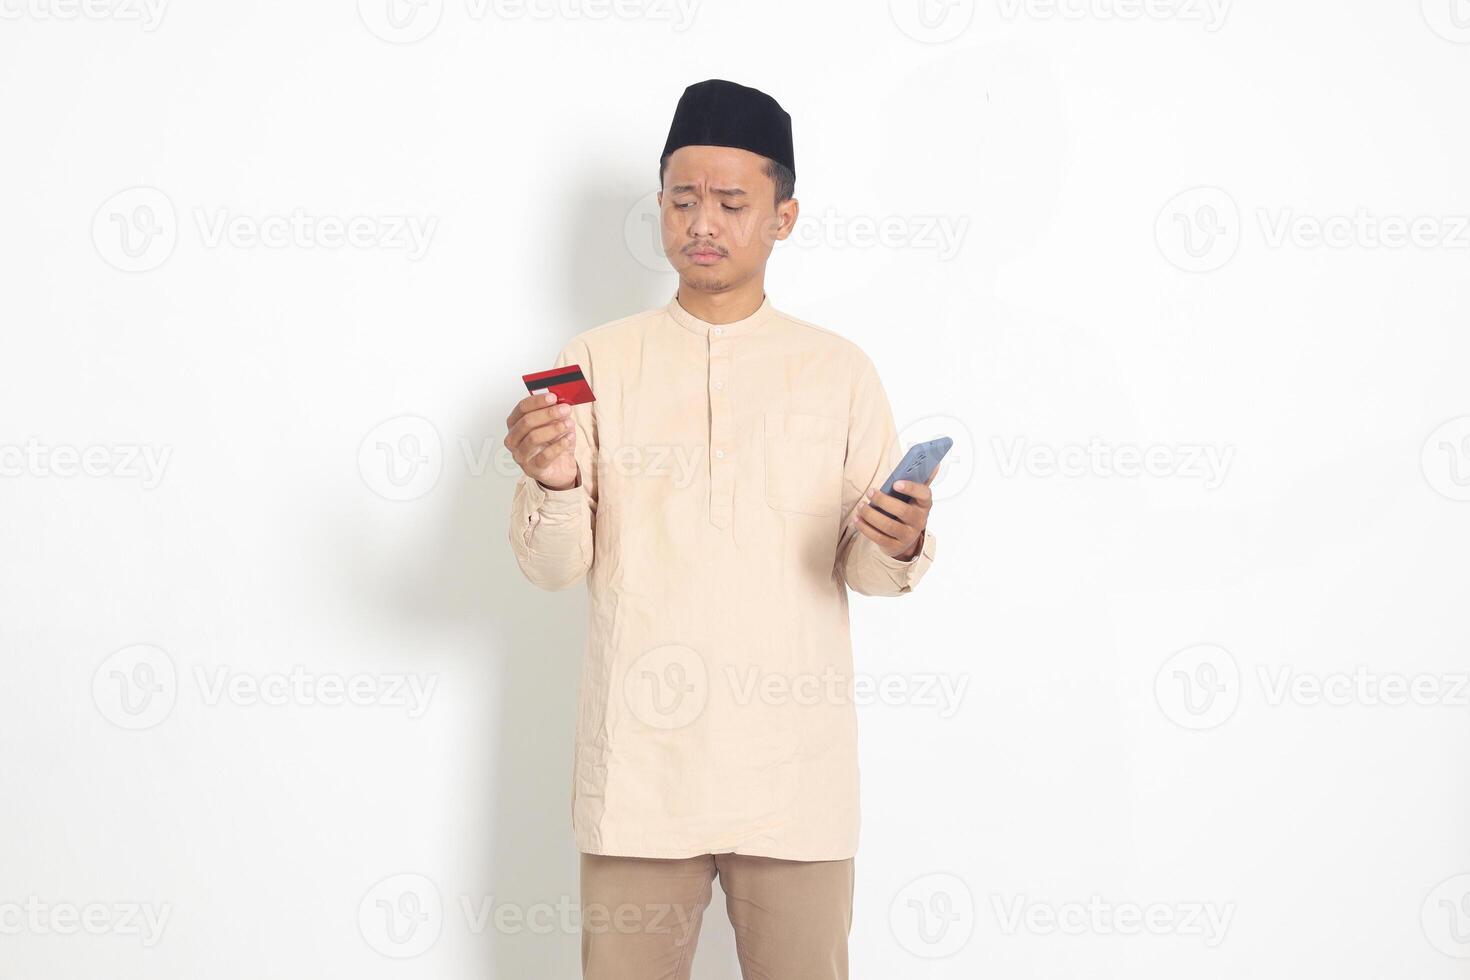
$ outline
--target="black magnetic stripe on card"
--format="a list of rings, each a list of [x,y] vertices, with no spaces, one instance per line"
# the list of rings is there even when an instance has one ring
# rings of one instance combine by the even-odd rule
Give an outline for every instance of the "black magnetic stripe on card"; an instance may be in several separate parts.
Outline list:
[[[585,381],[584,373],[580,370],[541,378],[526,382],[529,390],[535,390],[573,382]]]

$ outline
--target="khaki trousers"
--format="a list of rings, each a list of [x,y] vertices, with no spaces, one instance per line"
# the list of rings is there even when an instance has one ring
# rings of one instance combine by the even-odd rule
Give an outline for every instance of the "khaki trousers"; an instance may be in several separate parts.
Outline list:
[[[581,854],[582,958],[584,980],[688,980],[704,910],[710,902],[714,877],[719,876],[735,938],[743,980],[848,980],[847,946],[853,907],[853,859],[809,862],[730,854],[709,854],[685,859],[657,859]]]

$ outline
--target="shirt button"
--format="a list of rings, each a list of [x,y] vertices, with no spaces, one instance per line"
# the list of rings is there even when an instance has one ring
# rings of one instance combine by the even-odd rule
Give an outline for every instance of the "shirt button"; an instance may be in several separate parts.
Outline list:
[[[717,458],[724,458],[726,452],[722,449],[718,449],[715,454]]]
[[[714,387],[718,390],[722,390],[724,386],[724,381],[716,381]]]
[[[722,335],[723,331],[722,327],[715,327],[712,332],[716,335]]]

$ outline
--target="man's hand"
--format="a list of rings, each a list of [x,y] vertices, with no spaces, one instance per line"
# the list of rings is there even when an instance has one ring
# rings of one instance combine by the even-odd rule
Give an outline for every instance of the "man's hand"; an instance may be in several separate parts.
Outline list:
[[[893,489],[913,498],[911,504],[875,489],[867,491],[867,499],[859,504],[849,522],[873,542],[886,554],[899,560],[908,561],[916,557],[922,545],[923,537],[933,502],[930,487],[938,472],[938,465],[926,482],[919,484],[904,480],[895,482]]]
[[[571,416],[572,406],[555,404],[555,395],[545,393],[528,396],[517,403],[507,421],[508,433],[504,442],[522,471],[548,489],[569,489],[578,485],[579,474],[574,452],[576,441],[575,425]]]

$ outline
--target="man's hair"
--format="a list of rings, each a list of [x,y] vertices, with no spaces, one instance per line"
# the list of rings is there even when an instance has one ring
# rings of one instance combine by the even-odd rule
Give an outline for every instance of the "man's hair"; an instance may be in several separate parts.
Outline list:
[[[775,186],[775,200],[777,204],[790,199],[794,196],[795,177],[793,172],[786,166],[770,158],[762,158],[766,161],[763,170],[764,174],[772,180]],[[659,167],[659,183],[661,188],[670,154],[666,154],[661,157]]]

